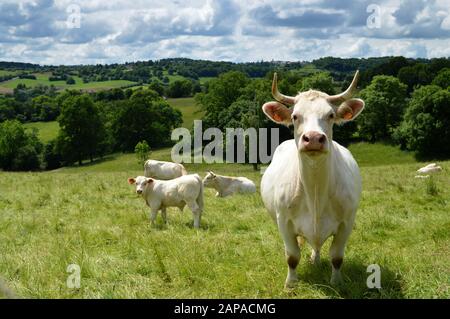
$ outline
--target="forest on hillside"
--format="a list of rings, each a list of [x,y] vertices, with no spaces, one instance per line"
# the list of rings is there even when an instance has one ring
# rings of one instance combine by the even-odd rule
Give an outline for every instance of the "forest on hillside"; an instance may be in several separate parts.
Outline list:
[[[39,84],[32,86],[20,83],[10,93],[0,94],[0,168],[7,170],[51,169],[98,158],[113,152],[132,152],[137,144],[145,141],[152,149],[171,145],[170,132],[183,122],[182,113],[168,105],[166,98],[194,97],[197,104],[203,111],[203,128],[214,127],[222,129],[227,127],[256,128],[277,126],[265,118],[261,111],[261,105],[272,99],[270,89],[273,72],[279,72],[279,89],[286,94],[295,95],[299,90],[316,89],[331,94],[339,93],[349,85],[355,70],[360,69],[359,96],[366,101],[366,108],[357,121],[335,127],[334,139],[345,145],[354,141],[386,142],[414,152],[420,157],[438,158],[450,158],[450,58],[441,58],[428,60],[399,57],[348,59],[327,57],[308,62],[269,62],[239,63],[193,60],[183,58],[104,65],[52,66],[10,62],[0,62],[0,84],[19,78],[33,82],[34,78],[46,75],[49,83],[53,81],[65,81],[68,87],[62,90],[56,86]],[[22,123],[56,121],[60,124],[59,137],[44,144],[37,137],[36,132],[25,130]],[[70,89],[71,79],[81,79],[86,83],[122,80],[133,81],[129,86],[98,90]],[[289,129],[281,127],[281,139],[291,138]]]

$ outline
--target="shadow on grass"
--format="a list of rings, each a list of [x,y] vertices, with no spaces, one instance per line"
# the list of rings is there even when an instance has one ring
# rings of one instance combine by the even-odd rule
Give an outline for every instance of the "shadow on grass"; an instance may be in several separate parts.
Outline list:
[[[367,278],[373,273],[366,272],[368,264],[354,259],[345,259],[341,271],[343,279],[343,283],[337,286],[330,285],[331,271],[331,264],[330,260],[324,258],[319,265],[313,265],[309,264],[299,272],[299,279],[314,286],[325,294],[331,298],[362,299],[360,298],[387,299],[402,299],[404,296],[401,287],[401,276],[386,267],[380,266],[381,270],[381,289],[369,289],[367,286]]]
[[[115,160],[117,158],[117,154],[110,154],[100,158],[95,159],[91,162],[92,161],[88,160],[83,161],[81,166],[77,163],[68,167],[88,167],[93,166],[98,164]]]

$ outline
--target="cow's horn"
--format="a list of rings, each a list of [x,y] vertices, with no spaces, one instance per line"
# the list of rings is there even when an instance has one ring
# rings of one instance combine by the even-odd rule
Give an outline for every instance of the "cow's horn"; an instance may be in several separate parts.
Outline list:
[[[332,104],[333,104],[337,105],[351,98],[356,88],[359,77],[359,70],[357,70],[351,83],[349,87],[343,92],[339,94],[330,96],[326,100]]]
[[[279,92],[277,84],[277,73],[275,72],[273,76],[272,90],[272,94],[275,99],[279,102],[286,104],[291,105],[295,104],[295,100],[294,97],[284,95]]]

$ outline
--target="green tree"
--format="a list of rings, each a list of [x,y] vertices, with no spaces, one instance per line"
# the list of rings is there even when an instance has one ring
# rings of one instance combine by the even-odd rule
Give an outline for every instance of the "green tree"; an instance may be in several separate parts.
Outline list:
[[[32,118],[38,121],[52,121],[56,119],[59,114],[59,109],[57,104],[55,100],[48,96],[44,95],[40,95],[32,99],[31,103],[33,111],[33,116]]]
[[[70,85],[74,85],[76,83],[74,79],[75,78],[69,77],[68,77],[66,81],[66,84]]]
[[[124,101],[119,109],[118,115],[116,116],[112,125],[113,131],[113,135],[117,144],[117,148],[123,151],[133,151],[136,144],[140,141],[144,140],[148,141],[151,147],[158,147],[167,145],[171,142],[170,138],[172,129],[179,127],[182,123],[182,115],[180,111],[174,109],[154,91],[150,90],[141,90],[135,92],[128,101]]]
[[[327,94],[331,95],[335,94],[335,92],[333,80],[329,73],[325,72],[319,72],[300,80],[297,82],[296,87],[299,89],[297,90],[302,92],[311,89],[318,90]]]
[[[30,132],[27,132],[21,123],[16,120],[8,120],[0,124],[0,167],[6,170],[34,170],[40,168],[40,156],[43,147],[37,136],[37,132],[34,130]]]
[[[407,87],[396,78],[391,76],[378,75],[374,77],[371,83],[364,89],[360,93],[361,98],[365,101],[365,108],[358,119],[359,131],[359,135],[364,139],[372,142],[380,140],[389,140],[394,130],[400,124],[406,105]]]
[[[450,92],[435,85],[429,85],[418,88],[414,92],[405,113],[403,121],[395,133],[396,140],[400,143],[402,147],[412,151],[416,151],[419,156],[431,158],[432,157],[450,157],[450,96]]]
[[[145,140],[136,144],[134,151],[138,160],[139,164],[144,164],[144,163],[148,158],[151,152],[150,146],[148,144]]]
[[[182,80],[177,80],[173,82],[170,83],[167,92],[168,97],[175,98],[186,97],[192,95],[193,85],[191,81],[186,79]]]
[[[69,162],[76,160],[81,165],[83,159],[89,158],[92,162],[95,156],[100,155],[99,148],[102,144],[106,136],[105,128],[97,106],[87,94],[76,96],[70,96],[63,102],[60,116],[57,118],[60,126],[60,135],[57,142],[59,149],[65,160]]]
[[[445,68],[441,70],[434,79],[433,78],[432,84],[439,86],[444,89],[450,87],[450,68]]]
[[[236,71],[230,71],[232,72],[223,73],[216,79],[209,81],[208,92],[206,93],[198,93],[195,97],[197,103],[205,110],[204,123],[205,127],[217,127],[221,129],[223,128],[222,112],[226,112],[226,109],[241,96],[243,87],[244,89],[250,81],[248,77],[244,73]]]
[[[401,68],[398,73],[398,78],[400,81],[408,86],[408,92],[412,92],[416,86],[430,84],[433,78],[429,68],[426,64],[420,63],[414,65]]]

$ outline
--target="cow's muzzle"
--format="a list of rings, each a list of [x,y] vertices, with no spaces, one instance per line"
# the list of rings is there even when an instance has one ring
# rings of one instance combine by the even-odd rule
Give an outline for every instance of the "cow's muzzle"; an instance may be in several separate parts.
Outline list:
[[[301,145],[300,151],[305,152],[318,153],[326,151],[325,145],[326,147],[327,138],[325,134],[315,131],[310,131],[305,133],[304,133],[301,138],[300,147]]]

